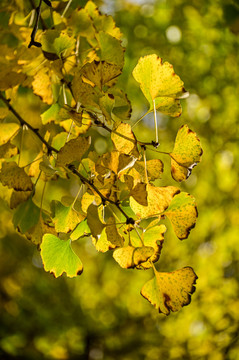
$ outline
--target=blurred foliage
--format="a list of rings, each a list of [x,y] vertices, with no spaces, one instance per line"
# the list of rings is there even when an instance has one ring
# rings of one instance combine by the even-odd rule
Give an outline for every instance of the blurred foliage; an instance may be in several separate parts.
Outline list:
[[[121,269],[108,254],[100,254],[85,240],[81,247],[81,255],[85,260],[85,271],[78,279],[54,278],[43,271],[38,252],[31,244],[16,234],[10,222],[10,212],[3,201],[0,205],[0,249],[1,253],[0,272],[1,318],[0,339],[0,356],[4,359],[91,359],[120,360],[143,359],[147,360],[174,359],[237,360],[239,351],[238,335],[239,329],[239,295],[238,286],[239,260],[238,239],[239,199],[238,176],[239,150],[238,146],[239,116],[239,64],[238,1],[203,0],[127,1],[99,1],[103,12],[111,12],[124,35],[124,44],[127,48],[124,70],[120,83],[134,105],[133,117],[137,120],[147,109],[147,104],[131,74],[138,58],[144,55],[154,53],[174,64],[175,71],[183,79],[190,96],[184,103],[183,115],[178,120],[161,115],[159,139],[164,143],[173,143],[176,131],[182,124],[187,123],[200,137],[204,152],[202,163],[180,188],[196,196],[199,213],[196,229],[192,231],[188,240],[179,244],[177,238],[169,228],[166,234],[166,241],[159,265],[170,270],[191,264],[198,275],[197,289],[190,306],[168,317],[157,314],[139,294],[143,281],[147,281],[151,275],[143,271],[140,277],[132,271]],[[36,97],[31,97],[23,92],[18,104],[36,126],[39,120],[40,104]],[[8,22],[11,15],[5,11],[9,2],[4,0],[1,4],[0,20],[2,31],[1,42],[14,47],[17,42],[17,37],[8,32]],[[153,120],[150,115],[133,129],[142,141],[152,137]],[[21,10],[26,15],[30,12],[30,3],[17,0],[10,2],[12,12]],[[164,183],[175,185],[168,172]],[[71,6],[84,5],[85,1],[73,1]],[[52,186],[51,198],[57,198],[57,191]],[[152,151],[148,156],[156,155]]]

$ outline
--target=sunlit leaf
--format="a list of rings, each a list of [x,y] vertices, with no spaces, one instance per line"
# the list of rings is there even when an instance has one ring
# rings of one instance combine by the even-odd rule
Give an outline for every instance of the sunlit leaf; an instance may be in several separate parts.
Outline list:
[[[72,14],[70,20],[70,25],[72,26],[74,34],[78,36],[80,36],[88,38],[94,38],[95,33],[95,29],[93,25],[92,20],[86,9],[76,9]]]
[[[186,180],[190,175],[193,167],[197,165],[197,163],[201,161],[201,156],[203,152],[201,147],[199,138],[196,135],[196,133],[189,129],[187,125],[183,125],[179,130],[176,138],[174,148],[172,153],[170,153],[171,159],[171,169],[172,177],[177,181]]]
[[[120,152],[124,153],[125,154],[133,154],[133,155],[137,154],[136,139],[134,134],[131,129],[130,125],[125,123],[121,123],[115,130],[111,135],[111,138],[114,144],[116,149]]]
[[[67,207],[62,204],[62,203],[58,201],[54,201],[54,210],[55,216],[53,219],[54,225],[55,223],[55,228],[57,232],[64,232],[66,233],[74,229],[76,226],[81,220],[80,216],[78,214],[71,206]]]
[[[147,282],[146,282],[141,291],[141,295],[147,299],[159,312],[169,316],[170,311],[175,312],[179,310],[184,306],[188,305],[191,301],[191,294],[193,294],[195,290],[194,284],[196,283],[197,276],[191,267],[185,267],[181,269],[171,272],[159,272],[155,270],[155,277]]]
[[[65,56],[69,55],[72,49],[74,48],[75,44],[75,39],[71,37],[69,37],[66,33],[58,31],[59,30],[46,30],[42,35],[41,40],[42,46],[42,50],[44,54],[48,59],[52,60],[56,60],[56,58],[52,57],[53,58],[49,57],[48,53],[52,54],[56,54],[58,58],[62,55]]]
[[[67,276],[71,278],[81,274],[83,270],[83,266],[81,261],[77,255],[76,255],[71,246],[71,240],[62,240],[52,234],[45,234],[42,241],[41,246],[41,255],[45,271],[50,271],[55,277],[59,277],[65,272]]]
[[[100,49],[100,53],[99,55],[101,60],[103,60],[109,63],[115,64],[121,68],[123,68],[124,62],[124,54],[125,48],[122,47],[121,42],[121,41],[112,36],[105,32],[101,31],[96,35],[99,45]]]
[[[7,159],[12,157],[13,156],[17,155],[18,151],[17,147],[12,144],[11,143],[9,140],[8,142],[0,146],[0,159],[4,159],[3,158]]]
[[[163,213],[168,217],[171,222],[176,235],[180,240],[187,238],[189,234],[191,229],[194,228],[198,214],[194,197],[184,192],[180,192],[182,193],[175,195],[171,202],[169,206]]]
[[[79,137],[71,140],[64,145],[60,150],[57,156],[57,163],[56,161],[57,166],[63,166],[67,164],[69,164],[74,161],[81,161],[81,159],[84,154],[88,149],[90,145],[90,137]]]
[[[156,216],[160,218],[162,213],[169,205],[171,201],[175,194],[179,192],[179,189],[175,187],[171,186],[163,187],[157,187],[151,184],[147,184],[147,191],[148,195],[147,199],[148,203],[148,206],[144,206],[139,204],[134,198],[130,197],[130,205],[135,214],[140,218],[152,216]]]
[[[19,128],[19,125],[16,123],[1,123],[0,126],[0,145],[2,145],[8,142],[17,132]]]
[[[40,245],[42,241],[43,235],[47,233],[49,234],[57,235],[56,230],[55,231],[54,227],[50,227],[47,223],[45,223],[41,214],[40,215],[38,223],[28,230],[25,235],[32,243],[36,245]]]
[[[33,188],[33,184],[30,177],[26,174],[23,168],[19,167],[16,163],[17,162],[5,162],[2,164],[2,168],[0,174],[0,181],[1,181],[3,185],[18,191],[31,191]]]
[[[172,116],[179,116],[181,113],[181,107],[178,98],[182,97],[186,92],[183,86],[183,82],[181,80],[178,75],[176,75],[172,66],[172,65],[167,62],[163,63],[161,58],[154,54],[153,55],[149,55],[140,58],[136,66],[133,71],[133,75],[136,81],[140,83],[140,87],[143,93],[148,101],[150,105],[149,111],[152,111],[154,109],[153,102],[155,99],[155,104],[157,109],[162,112]]]
[[[50,105],[53,103],[53,94],[51,76],[50,78],[49,70],[45,68],[43,68],[37,72],[34,77],[34,79],[32,82],[33,92],[41,98],[43,102],[44,102]]]
[[[149,180],[153,181],[157,179],[160,179],[162,175],[164,166],[163,165],[162,161],[158,159],[151,159],[146,162],[147,175],[148,179]],[[143,161],[137,161],[135,164],[134,168],[140,173],[141,177],[141,181],[146,181],[145,174],[145,165]]]
[[[83,77],[89,80],[89,81],[100,89],[102,89],[102,87],[106,85],[112,87],[116,82],[118,77],[122,72],[122,70],[118,65],[114,64],[104,61],[96,61],[96,60],[83,66],[80,72]]]
[[[90,229],[88,225],[86,220],[84,220],[80,222],[75,229],[71,234],[70,237],[73,241],[78,239],[83,236],[89,236],[90,232]]]
[[[148,246],[140,247],[127,246],[115,250],[113,254],[113,256],[117,263],[123,268],[129,269],[130,268],[134,268],[142,263],[146,261],[152,256],[154,252],[153,248]]]

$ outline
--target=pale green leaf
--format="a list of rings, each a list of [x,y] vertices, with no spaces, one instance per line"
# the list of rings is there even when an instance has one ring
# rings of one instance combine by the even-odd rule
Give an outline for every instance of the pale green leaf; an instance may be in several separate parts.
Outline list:
[[[62,240],[52,234],[44,234],[42,242],[41,247],[41,255],[45,271],[49,271],[54,274],[55,277],[59,277],[65,272],[67,276],[71,278],[81,274],[83,270],[83,266],[81,261],[77,255],[76,255],[71,246],[71,240]]]

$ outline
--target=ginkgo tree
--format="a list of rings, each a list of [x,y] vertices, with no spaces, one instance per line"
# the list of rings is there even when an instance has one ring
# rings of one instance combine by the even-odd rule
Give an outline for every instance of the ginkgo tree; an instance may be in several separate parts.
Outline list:
[[[1,123],[0,140],[1,169],[0,181],[9,193],[9,205],[13,212],[13,223],[16,229],[38,247],[45,270],[57,277],[65,273],[69,277],[81,275],[84,264],[72,248],[72,242],[81,240],[85,237],[91,239],[97,251],[103,252],[112,251],[114,260],[124,269],[153,269],[154,277],[143,285],[141,293],[158,311],[167,315],[190,303],[197,277],[193,269],[188,266],[168,273],[155,269],[163,247],[166,227],[163,223],[164,217],[168,218],[177,237],[181,240],[187,238],[197,219],[197,209],[194,197],[175,186],[156,186],[154,181],[163,178],[164,163],[159,159],[147,159],[146,151],[152,149],[159,154],[167,155],[171,160],[171,172],[174,180],[180,182],[188,178],[193,168],[201,159],[202,152],[200,141],[194,132],[185,124],[178,130],[174,147],[168,152],[160,151],[157,124],[157,111],[172,117],[179,117],[182,111],[180,100],[188,95],[179,76],[175,74],[173,66],[154,54],[140,58],[132,74],[150,105],[146,114],[153,112],[155,125],[155,138],[143,143],[135,136],[131,122],[131,104],[126,94],[117,85],[117,81],[123,70],[125,49],[121,41],[122,34],[111,16],[101,14],[94,3],[90,1],[82,8],[72,9],[66,4],[64,11],[59,1],[39,0],[39,6],[28,13],[12,14],[11,25],[18,29],[18,47],[14,52],[6,44],[2,48],[0,60],[5,69],[0,74]],[[41,115],[41,127],[35,127],[13,106],[20,89],[24,88],[30,89],[46,105]],[[57,183],[62,179],[68,181],[77,180],[78,190],[75,199],[52,199],[49,209],[45,208],[43,199],[47,197],[47,184]],[[31,132],[38,144],[38,154],[31,155],[31,146],[27,146],[29,162],[20,166],[20,159],[24,157],[24,132]],[[111,150],[99,154],[93,148],[100,128],[111,143]]]

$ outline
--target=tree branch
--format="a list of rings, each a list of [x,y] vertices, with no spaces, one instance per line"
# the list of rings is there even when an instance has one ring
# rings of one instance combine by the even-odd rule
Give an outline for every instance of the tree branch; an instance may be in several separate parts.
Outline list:
[[[42,46],[40,42],[35,41],[35,37],[39,26],[39,20],[41,21],[43,30],[46,30],[47,28],[47,27],[41,16],[41,10],[42,2],[44,1],[50,8],[51,6],[51,2],[48,0],[44,0],[40,0],[38,7],[35,7],[33,0],[30,0],[31,5],[36,12],[36,17],[35,24],[32,31],[31,35],[31,39],[29,44],[28,47],[29,48],[32,46],[40,47]]]
[[[123,214],[126,219],[126,223],[128,224],[132,224],[132,226],[135,222],[134,219],[128,216],[121,207],[119,202],[118,201],[114,201],[105,197],[98,189],[93,183],[91,180],[89,180],[85,177],[79,172],[77,170],[74,165],[70,165],[72,164],[66,166],[68,170],[69,170],[74,174],[79,177],[82,182],[82,183],[86,184],[99,195],[104,205],[107,202],[112,204],[116,206],[121,213]],[[7,100],[0,92],[0,99],[6,104],[8,108],[15,116],[18,120],[20,122],[21,126],[27,126],[41,141],[41,142],[45,144],[48,150],[48,154],[53,152],[58,153],[59,151],[50,145],[39,133],[38,129],[33,128],[29,123],[25,121],[11,105],[9,100]]]

